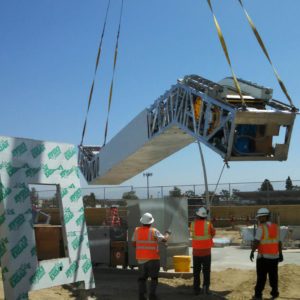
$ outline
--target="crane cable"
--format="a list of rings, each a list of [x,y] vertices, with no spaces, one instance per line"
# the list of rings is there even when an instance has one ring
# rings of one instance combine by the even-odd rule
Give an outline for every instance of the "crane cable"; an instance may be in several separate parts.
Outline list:
[[[215,194],[221,178],[226,164],[227,168],[229,168],[228,162],[225,158],[224,163],[219,178],[214,191],[211,197],[209,196],[208,183],[206,168],[206,166],[203,151],[199,139],[197,139],[196,143],[197,143],[200,156],[201,163],[202,167],[204,180],[205,190],[206,207],[209,213],[208,214],[209,220],[210,218],[210,207]],[[192,118],[195,136],[197,133],[197,125],[195,117],[195,110],[193,105],[191,105],[192,113]]]
[[[113,71],[110,88],[108,103],[108,107],[106,123],[105,127],[104,138],[103,146],[105,146],[107,137],[108,129],[109,116],[111,107],[112,97],[113,93],[114,79],[116,67],[118,52],[119,37],[120,35],[121,24],[123,12],[123,0],[122,0],[121,7],[119,22],[118,30],[117,34],[115,50],[114,54],[114,58]]]
[[[209,6],[213,16],[215,27],[216,27],[219,39],[224,53],[228,64],[230,68],[234,82],[235,87],[241,99],[243,109],[246,109],[247,106],[241,90],[241,88],[234,71],[232,65],[228,50],[222,31],[217,19],[214,13],[213,8],[211,2],[211,0],[207,0],[207,2]]]
[[[215,196],[220,180],[223,174],[223,172],[226,165],[228,169],[229,167],[228,161],[224,160],[224,164],[221,170],[221,172],[218,179],[217,184],[216,183],[215,189],[213,193],[210,198],[210,202],[211,204]]]
[[[296,109],[290,96],[285,85],[281,79],[273,63],[261,37],[254,23],[244,6],[242,0],[238,0],[244,12],[250,26],[262,50],[270,64],[272,68],[278,82],[281,88],[281,89],[287,98],[293,110],[295,111]]]
[[[105,18],[102,31],[101,37],[98,49],[98,51],[96,59],[95,68],[92,84],[90,90],[87,109],[84,123],[83,127],[81,140],[80,145],[80,147],[83,143],[86,130],[87,122],[88,115],[92,100],[94,87],[95,81],[96,76],[100,59],[101,55],[102,46],[103,40],[105,33],[106,26],[108,14],[109,9],[111,0],[109,0],[107,5]]]

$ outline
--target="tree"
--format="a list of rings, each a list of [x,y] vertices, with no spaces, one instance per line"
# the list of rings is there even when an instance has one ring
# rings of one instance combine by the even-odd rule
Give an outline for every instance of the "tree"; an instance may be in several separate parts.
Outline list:
[[[122,198],[123,199],[132,200],[139,199],[137,195],[136,196],[136,191],[132,190],[133,191],[125,192],[123,193]]]
[[[94,193],[89,194],[91,195],[86,195],[83,197],[83,201],[84,207],[96,207],[96,198]]]
[[[220,196],[220,200],[223,201],[229,201],[230,199],[230,192],[228,190],[222,189],[219,195]]]
[[[170,190],[169,192],[169,196],[172,197],[180,197],[182,196],[181,189],[175,186],[174,186],[173,190]]]
[[[236,194],[241,191],[238,189],[234,189],[233,187],[232,192],[232,194],[230,198],[231,201],[239,201],[240,199],[238,195]]]
[[[262,183],[260,188],[259,191],[274,191],[274,189],[271,183],[268,179],[265,179],[263,183]]]
[[[285,186],[286,190],[293,190],[294,187],[291,179],[289,175],[287,179],[286,178],[286,182]]]
[[[96,207],[96,198],[94,193],[91,193],[90,195],[90,199],[91,207]]]
[[[194,191],[192,190],[187,190],[184,194],[184,196],[189,197],[195,197],[196,196]]]

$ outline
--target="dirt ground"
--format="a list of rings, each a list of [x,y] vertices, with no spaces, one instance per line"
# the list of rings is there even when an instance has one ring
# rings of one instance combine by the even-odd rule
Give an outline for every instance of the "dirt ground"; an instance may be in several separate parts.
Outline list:
[[[219,272],[212,272],[211,284],[212,296],[194,296],[192,292],[192,278],[188,279],[178,278],[160,278],[159,281],[158,293],[161,300],[181,300],[189,298],[194,299],[236,299],[241,300],[246,299],[250,299],[253,294],[253,288],[255,284],[255,271],[231,269],[227,269]],[[93,292],[93,297],[84,297],[84,299],[115,300],[132,299],[137,299],[137,272],[130,270],[102,268],[96,268],[94,271],[97,287]],[[294,265],[285,265],[279,268],[280,286],[279,286],[281,297],[278,299],[291,300],[300,300],[300,266]],[[70,285],[66,285],[43,290],[30,292],[30,300],[82,299],[80,296],[80,292]],[[267,286],[264,293],[265,299],[270,299],[269,293],[271,289]],[[0,299],[4,299],[3,294],[3,288],[1,283],[0,290]]]
[[[186,274],[190,279],[176,278],[169,272],[163,274],[159,281],[158,293],[161,300],[181,300],[189,298],[194,299],[231,299],[242,300],[251,299],[256,279],[255,266],[252,270],[227,269],[219,272],[214,271],[211,275],[211,289],[214,295],[208,296],[194,296],[192,288],[192,279],[191,274]],[[91,292],[88,296],[84,296],[72,285],[67,285],[31,292],[29,296],[30,300],[53,300],[61,299],[65,300],[76,299],[122,300],[125,299],[131,300],[138,299],[137,294],[137,272],[134,270],[115,269],[102,267],[96,267],[94,271],[96,283],[96,289]],[[279,267],[279,288],[282,300],[300,300],[300,265],[288,264]],[[216,237],[227,237],[232,239],[233,244],[238,244],[242,241],[239,232],[240,231],[229,229],[217,229],[217,233]],[[265,299],[270,299],[270,289],[267,283],[264,293]],[[0,274],[0,300],[4,298],[2,282]]]

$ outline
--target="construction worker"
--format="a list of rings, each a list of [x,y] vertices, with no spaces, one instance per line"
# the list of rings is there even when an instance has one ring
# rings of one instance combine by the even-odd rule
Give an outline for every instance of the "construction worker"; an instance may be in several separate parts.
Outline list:
[[[139,300],[144,300],[148,299],[146,296],[147,292],[147,280],[149,276],[151,279],[149,293],[149,299],[150,300],[158,299],[156,295],[156,290],[158,283],[158,278],[160,267],[160,258],[159,253],[158,242],[167,242],[171,233],[167,230],[164,236],[155,228],[150,227],[154,221],[152,214],[148,213],[144,213],[140,220],[142,227],[137,227],[134,234],[133,241],[133,246],[136,247],[136,258],[138,262],[139,274],[138,282],[139,296]]]
[[[118,206],[119,205],[114,204],[110,206],[109,214],[106,218],[103,224],[108,226],[112,226],[116,227],[121,226],[121,221],[122,221],[119,215]]]
[[[250,260],[253,261],[254,257],[254,251],[258,250],[256,265],[257,280],[255,288],[255,294],[253,299],[262,299],[262,293],[264,289],[267,277],[268,274],[269,278],[269,282],[271,287],[271,294],[273,300],[279,296],[278,285],[278,262],[283,262],[282,248],[282,244],[280,240],[279,228],[278,225],[269,221],[270,217],[270,211],[266,208],[260,208],[257,212],[256,218],[257,218],[259,224],[255,236],[250,256]]]
[[[192,238],[193,258],[193,273],[194,279],[193,286],[195,295],[199,295],[201,293],[206,294],[210,294],[210,289],[209,291],[210,283],[211,257],[211,249],[213,245],[213,238],[215,234],[215,230],[211,222],[207,220],[208,214],[206,207],[200,207],[196,212],[196,216],[194,221],[190,224],[190,230]],[[201,291],[200,284],[200,277],[201,269],[203,272],[204,280],[203,284],[203,288]]]

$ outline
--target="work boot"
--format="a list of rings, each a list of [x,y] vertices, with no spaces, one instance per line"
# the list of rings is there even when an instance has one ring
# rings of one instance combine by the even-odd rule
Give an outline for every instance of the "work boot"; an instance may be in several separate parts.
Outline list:
[[[204,286],[203,287],[203,294],[208,295],[212,294],[211,293],[211,292],[209,288],[210,287]]]
[[[201,293],[201,289],[200,288],[198,289],[194,289],[194,295],[200,295]]]
[[[271,292],[271,293],[272,298],[270,299],[275,299],[279,297],[279,292],[274,292],[276,293]]]
[[[255,296],[255,294],[252,298],[252,300],[262,300],[263,299],[262,296]]]
[[[146,298],[145,294],[139,294],[139,300],[147,300],[147,296]]]

